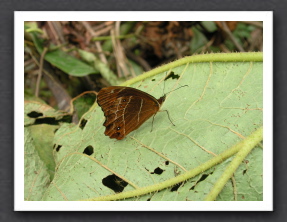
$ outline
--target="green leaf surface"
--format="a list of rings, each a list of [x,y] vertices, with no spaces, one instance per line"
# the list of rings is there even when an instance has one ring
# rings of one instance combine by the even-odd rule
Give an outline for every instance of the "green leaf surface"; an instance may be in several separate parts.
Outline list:
[[[53,179],[54,175],[55,167],[55,163],[53,155],[53,143],[54,135],[55,131],[60,127],[56,125],[42,124],[38,124],[40,125],[35,125],[29,126],[29,130],[30,130],[34,145],[38,153],[38,155],[45,164],[47,168],[51,180]]]
[[[261,131],[263,122],[262,87],[262,53],[237,53],[235,54],[217,54],[193,56],[182,59],[155,69],[125,83],[140,90],[147,92],[157,98],[161,97],[163,92],[168,92],[180,86],[187,84],[188,86],[169,93],[160,110],[168,110],[175,127],[171,124],[165,112],[159,112],[155,117],[151,133],[152,118],[148,120],[138,129],[132,132],[124,139],[120,141],[104,136],[104,116],[101,108],[95,104],[82,118],[79,125],[63,124],[56,133],[54,141],[54,153],[56,165],[55,177],[44,195],[42,200],[108,200],[132,197],[126,200],[203,200],[223,174],[239,150],[245,147],[246,143],[252,141],[255,145],[263,139]],[[234,172],[235,185],[228,181],[216,200],[240,200],[243,193],[246,200],[262,200],[262,150],[253,145],[250,153]],[[166,73],[171,71],[180,78],[169,78],[165,81]],[[120,197],[115,192],[122,192]]]
[[[48,170],[45,164],[41,159],[35,147],[34,140],[31,133],[29,128],[25,127],[24,129],[25,137],[25,141],[24,146],[25,150],[24,163],[25,164],[24,169],[24,200],[37,201],[41,200],[45,190],[46,190],[50,183],[50,176],[48,172]]]

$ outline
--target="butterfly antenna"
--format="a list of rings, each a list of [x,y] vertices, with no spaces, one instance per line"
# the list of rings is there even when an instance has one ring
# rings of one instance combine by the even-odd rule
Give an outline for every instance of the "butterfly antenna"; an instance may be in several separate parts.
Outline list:
[[[182,86],[181,86],[167,93],[164,95],[168,95],[167,94],[177,90],[183,87],[185,87],[189,85],[184,85]]]

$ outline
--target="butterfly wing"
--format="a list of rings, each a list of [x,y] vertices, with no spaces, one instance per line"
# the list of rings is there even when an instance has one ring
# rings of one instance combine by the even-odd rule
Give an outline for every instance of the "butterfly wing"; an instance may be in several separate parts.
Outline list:
[[[106,119],[103,125],[106,127],[105,134],[111,138],[115,138],[119,140],[123,139],[127,135],[132,131],[138,128],[148,119],[156,113],[159,109],[161,104],[152,96],[146,93],[139,90],[133,88],[127,87],[112,86],[101,89],[98,95],[98,103],[101,107],[105,115]]]

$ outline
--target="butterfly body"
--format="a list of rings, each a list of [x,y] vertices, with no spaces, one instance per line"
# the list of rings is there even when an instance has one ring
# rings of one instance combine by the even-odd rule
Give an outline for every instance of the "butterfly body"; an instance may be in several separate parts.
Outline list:
[[[123,139],[127,135],[134,130],[138,128],[148,119],[157,113],[165,99],[165,95],[157,99],[149,94],[134,88],[129,87],[113,86],[104,88],[99,91],[97,101],[99,105],[102,109],[106,118],[106,119],[103,125],[106,127],[105,134],[111,138],[115,138],[119,140]]]

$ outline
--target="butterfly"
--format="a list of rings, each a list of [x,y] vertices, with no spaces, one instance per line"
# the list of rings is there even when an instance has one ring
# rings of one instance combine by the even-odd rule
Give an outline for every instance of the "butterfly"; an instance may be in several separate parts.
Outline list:
[[[98,105],[103,109],[104,115],[106,119],[103,125],[106,127],[105,131],[105,135],[115,139],[120,140],[124,139],[126,135],[133,131],[137,129],[147,120],[158,112],[166,97],[166,94],[158,99],[147,93],[137,89],[131,87],[113,86],[103,88],[98,92],[97,101]]]

